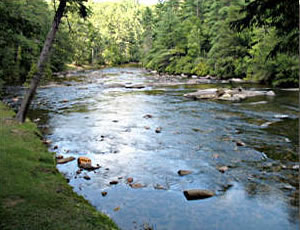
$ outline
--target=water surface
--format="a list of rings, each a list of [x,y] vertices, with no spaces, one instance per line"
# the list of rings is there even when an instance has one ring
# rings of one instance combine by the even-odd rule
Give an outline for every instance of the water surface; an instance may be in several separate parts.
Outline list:
[[[182,94],[202,88],[216,87],[216,85],[184,85],[168,87],[148,87],[140,89],[127,89],[114,83],[139,84],[148,84],[157,80],[142,69],[134,68],[110,68],[102,70],[89,72],[81,76],[64,79],[64,85],[39,89],[31,115],[34,118],[40,118],[39,124],[48,139],[52,141],[50,149],[64,156],[86,156],[92,159],[93,164],[98,164],[102,167],[95,171],[76,174],[78,167],[75,161],[57,167],[69,180],[75,191],[83,196],[99,210],[107,214],[123,229],[144,229],[146,225],[156,229],[189,230],[232,229],[299,229],[298,172],[298,92],[275,90],[276,97],[257,97],[238,103],[211,101],[196,101],[185,98]],[[216,192],[216,196],[205,200],[187,201],[182,191],[192,188],[209,189]],[[127,177],[132,177],[135,183],[140,183],[146,187],[134,190],[126,182]],[[192,174],[182,177],[176,173],[181,169],[192,170]],[[216,167],[227,165],[230,170],[221,174]],[[258,85],[242,85],[246,88],[264,88]],[[243,141],[247,146],[241,147],[236,145],[236,141]],[[118,185],[109,185],[111,180],[119,180]],[[154,132],[157,127],[162,127],[161,133]],[[84,180],[83,175],[88,175],[92,180]],[[108,196],[102,197],[101,191],[106,191]],[[153,118],[144,118],[145,114],[151,114]],[[59,147],[53,150],[54,145]]]

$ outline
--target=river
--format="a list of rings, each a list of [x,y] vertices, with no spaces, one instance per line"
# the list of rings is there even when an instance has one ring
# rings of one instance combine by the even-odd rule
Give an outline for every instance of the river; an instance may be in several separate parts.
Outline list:
[[[180,230],[243,229],[247,230],[272,229],[299,229],[298,137],[299,92],[274,89],[276,96],[270,97],[266,96],[253,98],[237,103],[202,100],[198,101],[183,97],[184,93],[221,86],[212,84],[153,86],[147,84],[158,80],[143,69],[135,68],[108,68],[101,70],[80,73],[64,78],[59,84],[39,89],[30,116],[33,120],[40,118],[36,121],[44,134],[52,143],[49,149],[65,157],[88,156],[94,165],[99,164],[101,168],[91,172],[75,173],[78,169],[76,161],[57,166],[60,172],[64,174],[75,191],[84,197],[95,207],[108,215],[123,229],[135,229]],[[193,188],[213,190],[217,195],[213,197],[201,200],[187,201],[182,191]],[[144,188],[131,188],[127,182],[127,177],[133,177],[133,183],[140,183]],[[146,84],[146,88],[126,88],[121,84]],[[180,177],[177,172],[181,169],[191,170],[192,174]],[[245,88],[263,89],[264,86],[243,84]],[[228,166],[228,170],[223,174],[217,169],[221,166]],[[242,141],[246,146],[237,146],[236,141]],[[109,185],[114,180],[118,181],[118,185]],[[160,133],[155,132],[158,127],[162,128]],[[106,196],[100,195],[103,191],[107,192]],[[83,179],[86,174],[91,180]],[[187,80],[182,78],[181,83]]]

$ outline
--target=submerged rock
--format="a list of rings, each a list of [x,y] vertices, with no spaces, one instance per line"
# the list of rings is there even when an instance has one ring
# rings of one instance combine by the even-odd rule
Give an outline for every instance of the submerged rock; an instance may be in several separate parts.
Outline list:
[[[226,173],[224,172],[228,171],[229,167],[228,169],[228,166],[220,166],[222,167],[217,167],[218,171],[222,173]]]
[[[135,183],[137,184],[130,184],[130,187],[135,189],[142,188],[146,187],[146,186],[139,183]]]
[[[117,207],[113,209],[115,212],[120,210],[120,206]]]
[[[188,170],[179,170],[177,173],[181,176],[187,175],[192,173],[192,171]]]
[[[168,190],[166,188],[159,184],[155,184],[157,185],[154,185],[154,189],[159,190]]]
[[[190,190],[186,190],[183,192],[187,200],[192,200],[203,199],[211,197],[215,195],[215,193],[213,191],[200,189],[192,189]]]
[[[121,83],[112,83],[108,84],[105,84],[104,87],[107,88],[121,88],[125,87],[125,84]]]

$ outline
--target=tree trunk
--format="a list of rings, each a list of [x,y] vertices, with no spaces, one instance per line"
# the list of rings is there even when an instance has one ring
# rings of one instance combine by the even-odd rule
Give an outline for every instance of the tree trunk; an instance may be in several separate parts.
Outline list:
[[[31,82],[30,87],[25,96],[23,100],[20,108],[16,116],[17,121],[24,123],[22,122],[24,122],[29,108],[39,83],[43,75],[46,63],[49,56],[52,45],[57,31],[65,10],[67,0],[60,0],[60,3],[55,15],[51,28],[44,43],[44,44],[37,66],[37,71],[33,77],[32,81]]]

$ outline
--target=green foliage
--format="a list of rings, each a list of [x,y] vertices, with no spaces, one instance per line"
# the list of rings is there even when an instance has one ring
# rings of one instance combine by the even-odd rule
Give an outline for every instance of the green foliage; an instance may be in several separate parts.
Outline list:
[[[298,6],[295,1],[289,5],[282,1],[261,1],[255,0],[248,3],[243,0],[195,0],[173,1],[169,0],[160,2],[152,12],[148,8],[145,12],[145,27],[150,28],[152,32],[147,32],[143,38],[144,56],[142,60],[144,67],[158,70],[159,72],[194,74],[201,76],[211,74],[221,78],[245,78],[259,81],[276,86],[298,86],[298,69],[296,62],[298,55]],[[233,27],[240,27],[239,31],[233,29]],[[270,57],[277,52],[277,56]]]
[[[254,1],[234,0],[172,0],[160,1],[155,7],[145,7],[134,0],[125,0],[121,2],[114,2],[96,3],[92,1],[87,3],[87,9],[83,4],[87,1],[81,0],[68,0],[67,9],[67,17],[63,21],[53,46],[51,59],[49,61],[48,69],[55,72],[64,70],[66,63],[72,63],[76,65],[96,64],[118,65],[131,62],[137,62],[141,61],[144,67],[174,74],[203,75],[211,74],[221,78],[245,78],[279,86],[296,86],[298,81],[295,61],[298,56],[298,3],[288,0],[289,4],[278,0]],[[13,83],[21,83],[29,80],[32,73],[32,64],[36,62],[54,14],[53,4],[48,5],[42,0],[31,1],[25,0],[2,0],[0,4],[0,75],[2,82]]]
[[[210,72],[210,67],[206,60],[207,59],[199,58],[196,60],[196,64],[195,66],[190,73],[195,74],[199,76],[205,76],[209,74]]]
[[[49,5],[43,0],[27,1],[29,0],[4,0],[0,2],[0,67],[0,79],[7,84],[21,84],[25,82],[28,83],[32,75],[34,67],[33,64],[37,62],[40,53],[46,36],[51,25],[54,13],[54,9],[49,8]],[[49,70],[56,71],[60,71],[64,69],[64,64],[72,60],[70,57],[72,53],[69,36],[66,27],[62,27],[58,33],[56,38],[56,42],[54,45],[50,62],[50,68],[48,65],[48,74],[50,74]]]

